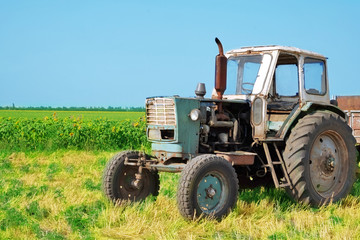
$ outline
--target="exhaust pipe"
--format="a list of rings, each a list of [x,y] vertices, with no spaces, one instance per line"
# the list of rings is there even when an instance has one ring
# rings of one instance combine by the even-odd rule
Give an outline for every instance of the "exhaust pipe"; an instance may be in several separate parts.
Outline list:
[[[216,57],[216,59],[215,64],[216,62],[215,71],[215,89],[217,94],[217,98],[221,100],[223,96],[223,94],[226,89],[226,85],[227,67],[227,59],[224,54],[223,50],[223,46],[218,38],[215,38],[215,41],[218,46],[219,50],[219,54]]]

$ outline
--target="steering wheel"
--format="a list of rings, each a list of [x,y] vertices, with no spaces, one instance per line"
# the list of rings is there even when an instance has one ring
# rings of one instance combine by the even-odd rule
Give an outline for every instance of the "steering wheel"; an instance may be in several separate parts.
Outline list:
[[[247,82],[243,82],[241,86],[242,92],[244,92],[246,94],[250,94],[252,93],[252,89],[254,85],[254,83]],[[250,90],[248,87],[244,87],[244,85],[248,85],[252,86]]]

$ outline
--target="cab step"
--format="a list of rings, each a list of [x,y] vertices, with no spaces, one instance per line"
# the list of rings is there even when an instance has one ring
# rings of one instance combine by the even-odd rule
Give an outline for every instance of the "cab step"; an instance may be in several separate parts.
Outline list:
[[[265,141],[263,144],[263,146],[267,160],[267,164],[264,165],[264,167],[266,167],[270,168],[270,171],[276,188],[283,187],[290,187],[290,189],[292,189],[292,185],[287,171],[285,165],[284,161],[277,147],[276,143],[273,143],[274,148],[278,157],[279,161],[272,161],[272,160],[268,145]],[[274,165],[281,165],[281,169],[284,175],[285,179],[285,181],[280,183],[280,182],[275,171]]]

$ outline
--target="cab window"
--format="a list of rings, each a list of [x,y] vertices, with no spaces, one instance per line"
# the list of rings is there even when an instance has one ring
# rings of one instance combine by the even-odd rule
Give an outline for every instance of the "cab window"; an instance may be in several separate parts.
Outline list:
[[[304,84],[306,92],[310,94],[322,95],[326,93],[325,71],[325,66],[324,61],[317,59],[310,58],[306,58],[305,57],[303,69],[304,67]]]
[[[274,76],[274,80],[275,94],[278,97],[284,96],[285,97],[293,97],[298,96],[298,85],[299,80],[298,75],[298,61],[296,57],[292,55],[282,53],[284,54],[280,54],[276,68]]]

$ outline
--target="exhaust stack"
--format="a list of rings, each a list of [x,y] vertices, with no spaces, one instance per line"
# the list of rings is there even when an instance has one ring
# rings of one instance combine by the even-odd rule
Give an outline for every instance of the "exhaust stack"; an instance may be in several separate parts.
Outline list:
[[[227,59],[224,54],[223,50],[223,46],[218,38],[215,38],[215,42],[217,43],[219,49],[219,53],[216,57],[215,76],[215,89],[217,93],[217,98],[221,100],[223,96],[223,94],[226,89],[226,85],[227,67]]]

